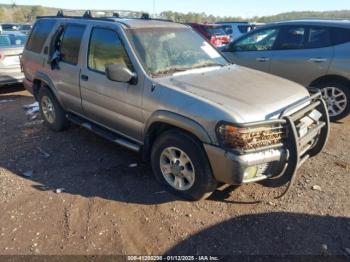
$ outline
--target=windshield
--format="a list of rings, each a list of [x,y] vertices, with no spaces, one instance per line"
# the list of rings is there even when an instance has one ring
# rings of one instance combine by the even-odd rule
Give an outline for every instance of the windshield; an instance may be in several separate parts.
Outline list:
[[[138,29],[130,30],[129,37],[142,63],[152,77],[171,74],[192,69],[214,66],[224,66],[229,64],[215,48],[214,48],[205,40],[191,29],[168,29],[156,29]]]
[[[11,47],[24,46],[26,42],[27,38],[27,36],[25,35],[0,35],[0,47]]]

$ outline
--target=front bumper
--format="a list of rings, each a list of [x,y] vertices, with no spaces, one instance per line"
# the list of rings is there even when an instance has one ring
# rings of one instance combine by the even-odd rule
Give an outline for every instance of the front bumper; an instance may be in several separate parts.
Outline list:
[[[241,152],[237,152],[223,149],[212,145],[204,144],[210,162],[214,176],[216,180],[227,184],[238,185],[245,183],[255,182],[267,179],[274,179],[279,182],[275,184],[281,185],[294,179],[297,170],[306,160],[320,153],[326,144],[328,139],[330,128],[328,112],[327,107],[319,92],[307,99],[285,110],[281,115],[279,119],[239,125],[239,127],[258,127],[262,125],[273,124],[280,124],[286,127],[287,136],[283,144]],[[308,129],[307,133],[300,135],[299,128],[299,121],[310,113],[315,110],[319,111],[322,115],[318,122]],[[256,177],[245,179],[245,171],[250,167],[257,167],[262,169],[260,173]],[[296,111],[301,105],[308,103],[306,107]]]

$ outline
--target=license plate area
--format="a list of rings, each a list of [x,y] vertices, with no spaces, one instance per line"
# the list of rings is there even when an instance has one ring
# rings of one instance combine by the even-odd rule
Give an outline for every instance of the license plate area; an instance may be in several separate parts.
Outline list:
[[[302,138],[306,136],[310,129],[311,129],[317,125],[317,124],[322,116],[322,115],[317,109],[314,110],[306,116],[299,120],[299,124],[297,126],[297,130],[300,138]]]

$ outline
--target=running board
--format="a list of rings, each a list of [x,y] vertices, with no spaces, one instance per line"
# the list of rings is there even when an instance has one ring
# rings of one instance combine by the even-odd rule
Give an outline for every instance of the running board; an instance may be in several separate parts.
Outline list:
[[[112,142],[136,152],[140,152],[141,146],[138,144],[130,140],[107,129],[93,123],[78,116],[71,114],[67,114],[66,116],[68,120],[91,131],[100,136]]]

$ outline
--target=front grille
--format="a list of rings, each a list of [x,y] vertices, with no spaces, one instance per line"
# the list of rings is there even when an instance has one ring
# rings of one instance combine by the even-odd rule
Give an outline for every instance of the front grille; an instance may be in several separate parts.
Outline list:
[[[264,147],[275,145],[283,142],[285,135],[285,128],[281,125],[277,125],[279,126],[266,127],[252,128],[248,128],[241,130],[237,133],[231,134],[231,141],[233,141],[235,147],[243,148],[241,149],[246,150],[252,150]]]

